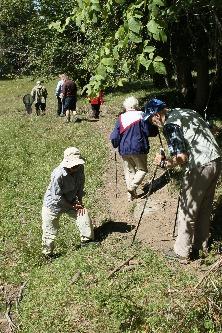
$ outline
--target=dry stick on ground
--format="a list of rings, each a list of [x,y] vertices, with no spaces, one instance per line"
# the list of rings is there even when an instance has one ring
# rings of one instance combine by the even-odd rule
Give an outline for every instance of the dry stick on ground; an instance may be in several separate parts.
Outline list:
[[[215,272],[222,266],[222,258],[221,258],[215,262],[212,266],[206,273],[202,278],[196,285],[192,291],[191,289],[191,294],[193,293],[194,296],[196,296],[196,291],[195,291],[199,285],[203,282],[203,280],[210,277],[210,273]],[[176,333],[179,331],[183,324],[186,317],[186,313],[185,313],[182,318],[180,322],[179,321],[179,326],[177,326],[176,331],[173,332]],[[208,302],[212,305],[213,304],[215,308],[219,309],[217,305],[217,304],[207,297]],[[196,303],[193,304],[192,302],[192,309]]]
[[[18,308],[18,306],[22,299],[23,295],[24,288],[25,288],[28,282],[28,280],[24,282],[21,286],[19,290],[18,297],[17,295],[16,302],[16,308]]]
[[[216,261],[212,266],[205,274],[201,279],[196,285],[194,288],[195,289],[204,281],[202,280],[209,278],[211,272],[216,271],[222,266],[222,257]]]
[[[10,301],[6,301],[6,311],[5,316],[9,325],[10,332],[14,332],[17,328],[17,327],[13,322],[11,318],[10,312],[11,312],[12,303],[11,300]]]
[[[136,255],[136,254],[134,255],[133,256],[129,258],[125,261],[122,263],[117,267],[109,274],[108,278],[110,278],[118,271],[123,267],[129,263],[131,259],[132,260]]]
[[[72,278],[70,282],[70,284],[73,284],[78,281],[82,274],[79,270],[78,270]]]

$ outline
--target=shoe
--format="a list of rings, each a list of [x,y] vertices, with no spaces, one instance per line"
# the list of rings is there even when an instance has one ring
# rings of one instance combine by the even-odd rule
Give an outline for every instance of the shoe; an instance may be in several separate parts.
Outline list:
[[[48,261],[52,261],[53,258],[54,260],[54,254],[52,253],[46,253],[48,254],[42,253],[42,256],[44,260]]]
[[[62,255],[59,253],[51,253],[45,254],[43,251],[42,255],[44,259],[48,261],[52,261],[52,260],[60,257]]]
[[[92,245],[97,246],[101,245],[100,244],[100,243],[101,242],[92,240],[88,240],[86,241],[82,241],[80,244],[81,248],[83,248],[91,245],[94,246]]]
[[[138,197],[137,196],[136,190],[129,191],[128,189],[128,195],[127,193],[128,198],[128,202],[131,202]]]
[[[173,260],[177,260],[181,263],[186,264],[190,262],[190,257],[185,257],[179,256],[179,255],[175,253],[173,249],[170,250],[166,252],[165,253],[165,257],[168,259]]]
[[[200,259],[202,257],[203,253],[202,252],[200,256],[200,251],[199,250],[194,248],[194,250],[193,248],[190,254],[190,258],[192,261]]]

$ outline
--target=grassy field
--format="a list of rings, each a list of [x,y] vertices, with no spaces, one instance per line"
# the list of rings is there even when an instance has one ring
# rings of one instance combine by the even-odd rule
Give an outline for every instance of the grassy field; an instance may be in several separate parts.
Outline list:
[[[97,193],[103,185],[102,178],[108,158],[106,138],[98,132],[92,129],[92,124],[88,122],[64,125],[62,119],[56,117],[56,101],[54,97],[55,81],[46,82],[49,96],[46,116],[25,115],[21,97],[30,91],[35,82],[26,79],[7,81],[1,81],[0,98],[1,103],[0,118],[0,209],[1,290],[0,327],[3,333],[9,332],[9,320],[6,320],[5,313],[9,315],[15,324],[14,331],[22,333],[93,333],[142,332],[168,333],[214,333],[222,331],[221,311],[222,313],[221,276],[218,270],[195,288],[200,278],[193,272],[186,271],[176,264],[171,266],[166,261],[138,243],[130,248],[124,238],[109,238],[100,247],[79,249],[79,236],[73,224],[65,216],[61,220],[61,227],[57,242],[57,249],[62,255],[48,264],[41,256],[41,218],[40,214],[43,196],[53,168],[60,163],[64,149],[69,146],[78,146],[86,160],[86,191],[85,202],[94,219],[101,215]],[[106,107],[115,114],[126,93],[115,92],[106,96]],[[134,254],[136,259],[135,270],[121,270],[115,274],[113,278],[109,278],[109,272]],[[144,100],[148,91],[137,85],[132,93]],[[84,107],[87,102],[83,100],[78,105]],[[115,123],[111,116],[106,120]],[[219,187],[217,197],[222,192]],[[215,259],[212,254],[210,264]]]

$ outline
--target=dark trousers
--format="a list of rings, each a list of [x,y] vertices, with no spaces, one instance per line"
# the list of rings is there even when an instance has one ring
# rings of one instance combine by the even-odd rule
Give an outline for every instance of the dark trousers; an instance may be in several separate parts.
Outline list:
[[[43,115],[44,113],[45,115],[46,104],[44,103],[39,102],[35,104],[36,112],[37,115],[40,115],[41,110]]]
[[[57,95],[57,100],[58,104],[57,109],[57,115],[60,116],[58,115],[62,114],[63,110],[63,106],[61,98],[58,96]]]
[[[91,104],[92,113],[92,117],[96,119],[99,119],[100,109],[100,105],[98,104]]]

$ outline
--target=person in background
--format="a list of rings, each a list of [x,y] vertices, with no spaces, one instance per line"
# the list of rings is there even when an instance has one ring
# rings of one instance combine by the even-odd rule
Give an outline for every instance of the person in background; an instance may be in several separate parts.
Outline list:
[[[31,94],[35,104],[36,113],[39,117],[42,111],[42,115],[45,115],[46,107],[46,101],[48,94],[47,90],[42,84],[43,82],[39,80],[36,82],[36,86],[32,89]]]
[[[137,196],[136,190],[143,180],[148,171],[147,166],[147,155],[150,149],[148,138],[150,136],[155,136],[159,133],[157,127],[152,125],[148,122],[143,120],[143,112],[138,109],[138,101],[133,95],[124,100],[123,105],[125,113],[120,114],[110,137],[111,142],[114,148],[118,147],[119,153],[122,157],[125,177],[128,193],[128,201],[133,201]]]
[[[62,88],[63,108],[64,112],[66,116],[66,122],[69,123],[69,122],[74,120],[74,116],[76,113],[77,92],[77,86],[75,82],[71,80],[66,76],[64,78],[64,82]]]
[[[57,97],[57,116],[64,116],[63,109],[62,92],[62,87],[64,82],[65,76],[65,74],[59,74],[59,77],[60,79],[57,84],[55,92],[55,96]]]
[[[68,147],[64,152],[64,157],[60,165],[53,170],[50,183],[45,193],[43,202],[42,213],[42,228],[43,232],[42,237],[43,255],[48,257],[53,256],[55,238],[57,234],[59,226],[59,219],[61,215],[65,213],[69,215],[71,218],[76,220],[76,224],[80,232],[81,246],[85,246],[94,243],[94,232],[92,223],[87,210],[84,206],[83,199],[85,178],[84,171],[84,161],[80,155],[80,151],[75,147]]]
[[[96,97],[93,97],[89,99],[90,105],[91,103],[92,117],[95,119],[99,119],[100,111],[100,107],[104,102],[104,98],[103,100],[104,94],[102,90],[98,93],[100,94]]]
[[[25,106],[25,109],[28,115],[29,113],[29,116],[32,112],[33,96],[32,98],[31,94],[27,94],[23,96],[23,102]]]
[[[169,251],[168,257],[184,260],[197,259],[200,251],[207,251],[210,225],[210,217],[212,210],[212,206],[216,185],[221,172],[221,153],[217,143],[207,124],[197,112],[189,109],[182,109],[178,108],[169,110],[164,102],[156,99],[151,99],[145,106],[145,117],[150,123],[163,129],[163,133],[167,141],[170,155],[167,159],[158,153],[155,159],[155,163],[165,169],[169,169],[180,165],[184,170],[184,173],[181,185],[179,208],[177,216],[178,233],[173,250]]]

